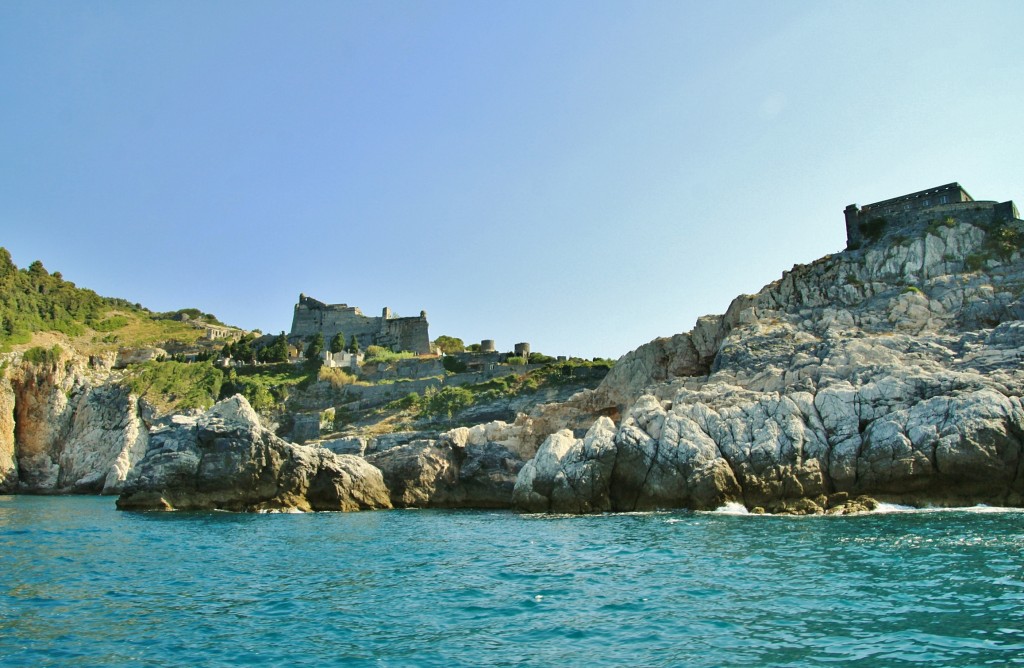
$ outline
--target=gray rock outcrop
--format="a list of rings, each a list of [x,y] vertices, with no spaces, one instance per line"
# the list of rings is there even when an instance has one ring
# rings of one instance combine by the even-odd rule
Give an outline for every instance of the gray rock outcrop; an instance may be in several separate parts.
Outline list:
[[[570,430],[562,430],[547,438],[533,458],[520,471],[513,492],[513,503],[519,508],[532,512],[583,513],[612,510],[612,504],[609,497],[611,476],[616,459],[615,433],[614,424],[608,417],[601,417],[582,439],[576,439]]]
[[[863,495],[911,504],[961,505],[977,502],[1024,506],[1024,266],[1020,250],[1024,224],[1016,220],[1003,227],[944,222],[900,229],[870,246],[798,266],[758,293],[737,298],[724,316],[701,317],[693,331],[649,343],[624,356],[596,391],[582,393],[562,406],[535,411],[535,415],[611,415],[620,421],[610,454],[603,454],[596,485],[574,485],[581,463],[595,467],[598,460],[584,455],[583,442],[562,431],[549,436],[519,476],[514,503],[522,509],[562,512],[619,511],[678,507],[711,508],[734,501],[750,508],[789,512],[834,512],[871,506]]]
[[[133,470],[117,503],[118,508],[131,510],[220,509],[239,511],[295,510],[336,510],[349,511],[392,507],[380,471],[360,457],[335,454],[324,448],[295,445],[284,441],[262,426],[257,415],[240,394],[222,401],[199,417],[175,417],[170,424],[153,430],[145,456]]]
[[[494,422],[469,428],[458,428],[442,434],[436,439],[420,439],[367,455],[367,461],[381,469],[394,506],[401,507],[464,508],[509,508],[516,479],[527,457],[521,450],[518,427],[500,422]]]

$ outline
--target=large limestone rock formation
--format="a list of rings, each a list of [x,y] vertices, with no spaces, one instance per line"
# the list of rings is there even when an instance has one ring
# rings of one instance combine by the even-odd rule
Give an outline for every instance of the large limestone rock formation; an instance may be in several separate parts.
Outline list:
[[[616,457],[614,424],[608,417],[601,417],[582,439],[575,439],[571,430],[562,430],[549,437],[530,461],[521,470],[514,487],[513,502],[519,508],[533,512],[582,513],[612,510],[612,505],[609,496],[611,476]]]
[[[563,405],[535,411],[537,417],[565,415],[611,415],[620,421],[611,449],[589,454],[583,442],[562,431],[549,436],[519,476],[514,502],[522,509],[578,512],[676,507],[711,508],[732,501],[776,511],[816,512],[847,507],[861,494],[913,504],[1024,503],[1024,368],[1024,265],[1020,250],[1024,227],[1020,221],[992,225],[944,220],[902,228],[864,249],[844,252],[792,270],[757,294],[737,298],[724,315],[701,318],[693,331],[649,343],[624,356],[596,391],[582,393]],[[578,485],[580,465],[595,469],[594,484]]]
[[[0,373],[0,491],[42,493],[74,492],[115,494],[119,492],[129,471],[145,450],[149,432],[143,418],[145,406],[125,388],[111,381],[109,365],[62,351],[53,361],[32,363],[15,354],[7,355]]]
[[[360,457],[335,454],[326,449],[295,445],[284,441],[262,426],[256,413],[240,394],[218,403],[203,415],[193,418],[177,416],[167,425],[153,430],[145,457],[133,470],[117,503],[118,508],[135,510],[220,509],[239,511],[279,510],[337,510],[348,511],[391,507],[388,494],[380,471]]]
[[[501,422],[493,422],[468,428],[458,428],[442,434],[436,439],[421,439],[402,445],[377,451],[367,456],[368,461],[381,469],[394,505],[400,507],[467,508],[509,508],[518,473],[532,450],[520,440],[521,431],[518,427]]]

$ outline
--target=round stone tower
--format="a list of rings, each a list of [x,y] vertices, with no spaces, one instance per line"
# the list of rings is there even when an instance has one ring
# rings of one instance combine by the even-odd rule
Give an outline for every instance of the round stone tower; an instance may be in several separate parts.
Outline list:
[[[530,344],[527,342],[515,343],[514,350],[515,356],[524,358],[528,360],[530,352]]]
[[[495,340],[486,339],[481,341],[480,348],[480,353],[492,353],[496,351],[495,344]]]

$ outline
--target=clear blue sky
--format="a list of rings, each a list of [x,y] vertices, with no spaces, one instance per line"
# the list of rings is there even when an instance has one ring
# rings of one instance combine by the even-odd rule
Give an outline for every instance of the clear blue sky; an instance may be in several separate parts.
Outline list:
[[[844,246],[843,208],[957,180],[977,199],[1024,200],[1024,37],[1024,2],[339,2],[4,1],[0,10],[0,240],[21,267],[36,259],[82,286],[161,310],[195,306],[232,324],[274,332],[288,328],[298,293],[357,306],[375,316],[385,304],[404,316],[428,310],[432,334],[495,340],[504,351],[520,340],[545,353],[616,357],[653,338],[688,330],[702,313],[722,313],[736,294],[755,291],[790,267]]]

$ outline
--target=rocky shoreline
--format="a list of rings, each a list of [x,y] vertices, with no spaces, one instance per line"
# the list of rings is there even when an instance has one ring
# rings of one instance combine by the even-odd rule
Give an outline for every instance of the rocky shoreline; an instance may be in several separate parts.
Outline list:
[[[121,493],[117,506],[124,509],[349,510],[396,507],[451,508],[512,508],[528,512],[583,513],[685,508],[707,511],[736,502],[753,512],[842,514],[869,511],[879,501],[915,505],[1024,505],[1024,267],[1019,248],[993,255],[993,237],[1008,230],[1024,239],[1021,220],[997,229],[980,223],[935,224],[922,221],[867,245],[794,268],[756,294],[739,296],[722,315],[701,317],[692,331],[653,341],[622,357],[598,388],[581,392],[565,402],[536,406],[510,423],[494,422],[437,433],[382,437],[372,446],[338,442],[302,447],[282,440],[266,429],[241,395],[221,402],[205,414],[155,419],[137,399],[107,379],[102,364],[69,357],[45,368],[10,359],[0,383],[0,491],[30,493],[61,491]]]

